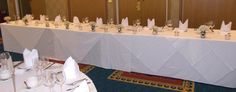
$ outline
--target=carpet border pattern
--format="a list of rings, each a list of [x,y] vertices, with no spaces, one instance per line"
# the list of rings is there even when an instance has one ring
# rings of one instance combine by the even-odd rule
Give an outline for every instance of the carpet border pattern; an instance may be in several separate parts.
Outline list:
[[[114,71],[108,78],[108,79],[117,81],[129,83],[141,85],[146,86],[161,88],[175,91],[186,92],[194,92],[194,83],[193,81],[183,80],[183,81],[182,85],[177,85],[166,83],[161,82],[153,81],[142,79],[132,78],[124,76],[122,76],[122,73],[124,72],[120,71]]]

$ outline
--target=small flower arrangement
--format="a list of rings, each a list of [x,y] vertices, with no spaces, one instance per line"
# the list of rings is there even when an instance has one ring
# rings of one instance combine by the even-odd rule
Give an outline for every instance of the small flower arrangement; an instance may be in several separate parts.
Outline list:
[[[24,25],[28,25],[28,20],[25,16],[23,19],[22,17],[22,21],[26,24]]]
[[[4,20],[7,22],[5,23],[9,23],[11,19],[11,17],[10,16],[6,16],[5,18],[4,16]]]
[[[122,33],[122,30],[123,26],[121,25],[117,25],[117,27],[118,33]]]
[[[95,30],[96,26],[96,23],[94,22],[90,22],[90,24],[92,32],[93,32],[97,31]]]
[[[204,25],[201,25],[197,30],[200,34],[201,39],[202,38],[205,38],[206,32],[206,31],[210,30],[208,26]]]
[[[153,30],[152,33],[153,35],[157,35],[158,33],[158,28],[159,27],[155,26],[151,29]]]
[[[70,22],[68,21],[64,21],[65,28],[68,29],[69,29]]]

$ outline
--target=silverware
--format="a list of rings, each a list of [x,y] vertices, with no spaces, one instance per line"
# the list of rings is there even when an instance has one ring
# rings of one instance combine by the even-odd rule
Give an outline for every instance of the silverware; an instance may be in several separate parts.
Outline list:
[[[54,62],[52,63],[48,66],[43,69],[45,70],[49,68],[56,63]]]
[[[24,62],[22,61],[13,66],[16,67],[22,64]]]
[[[77,83],[81,82],[85,80],[87,81],[89,79],[84,78],[79,80],[73,82],[73,83],[68,84],[68,85],[72,85],[72,86],[77,84]]]
[[[26,87],[26,89],[31,89],[31,86],[30,88],[26,82],[25,80],[24,83]]]
[[[70,91],[75,89],[81,85],[79,85],[74,87],[73,87],[66,90],[66,91]],[[90,84],[92,82],[87,82],[87,84]]]

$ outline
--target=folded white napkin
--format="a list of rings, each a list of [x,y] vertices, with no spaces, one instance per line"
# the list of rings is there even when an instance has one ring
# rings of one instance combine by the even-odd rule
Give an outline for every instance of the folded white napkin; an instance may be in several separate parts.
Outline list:
[[[232,22],[230,22],[227,24],[226,25],[224,21],[222,21],[221,27],[220,30],[221,35],[222,34],[226,34],[230,32],[231,30]]]
[[[87,83],[85,79],[84,81],[81,82],[80,86],[76,88],[73,92],[89,92],[89,88]]]
[[[182,32],[186,32],[188,28],[188,18],[184,23],[180,21],[179,22],[179,31]]]
[[[45,16],[46,15],[40,15],[40,22],[45,22],[46,21]]]
[[[151,29],[155,26],[155,19],[150,20],[152,19],[147,19],[147,26],[150,30]]]
[[[63,68],[63,73],[67,84],[70,83],[71,83],[81,78],[79,78],[80,69],[79,71],[79,66],[78,65],[72,57],[69,57],[65,62]]]
[[[122,19],[121,24],[123,27],[128,27],[129,23],[128,25],[128,18],[127,17],[124,19]]]
[[[36,60],[37,62],[38,60],[38,51],[35,49],[34,49],[31,51],[27,49],[25,49],[23,53],[24,61],[24,63],[27,68],[31,68]]]
[[[61,17],[60,15],[59,15],[55,17],[55,22],[58,23],[62,22]]]
[[[73,23],[75,24],[79,24],[80,22],[77,16],[74,16],[73,19]]]
[[[97,26],[101,26],[103,23],[103,22],[102,18],[96,18],[96,24]]]

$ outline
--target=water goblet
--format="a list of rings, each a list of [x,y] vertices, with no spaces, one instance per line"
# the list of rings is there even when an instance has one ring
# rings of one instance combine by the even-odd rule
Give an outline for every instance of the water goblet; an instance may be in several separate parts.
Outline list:
[[[136,25],[139,26],[141,25],[141,23],[140,19],[137,19],[136,21]]]
[[[87,23],[89,22],[89,18],[87,17],[86,16],[84,20],[86,24]]]
[[[60,88],[61,92],[63,92],[62,89],[62,87],[65,82],[65,78],[63,74],[63,72],[58,72],[56,75],[56,83],[60,85]]]
[[[50,71],[45,71],[44,78],[44,84],[43,82],[44,86],[45,86],[49,88],[50,92],[53,92],[53,88],[55,85],[56,80],[55,79],[55,74]]]
[[[109,24],[112,25],[114,24],[114,22],[113,18],[110,18],[109,20]]]
[[[63,23],[64,22],[66,22],[66,17],[64,15],[62,18]]]
[[[1,65],[0,70],[0,79],[4,80],[8,80],[8,79],[12,78],[13,72],[14,74],[13,62],[12,62],[10,54],[8,52],[4,52],[0,54],[0,61]]]
[[[31,15],[31,20],[34,20],[34,15]]]

